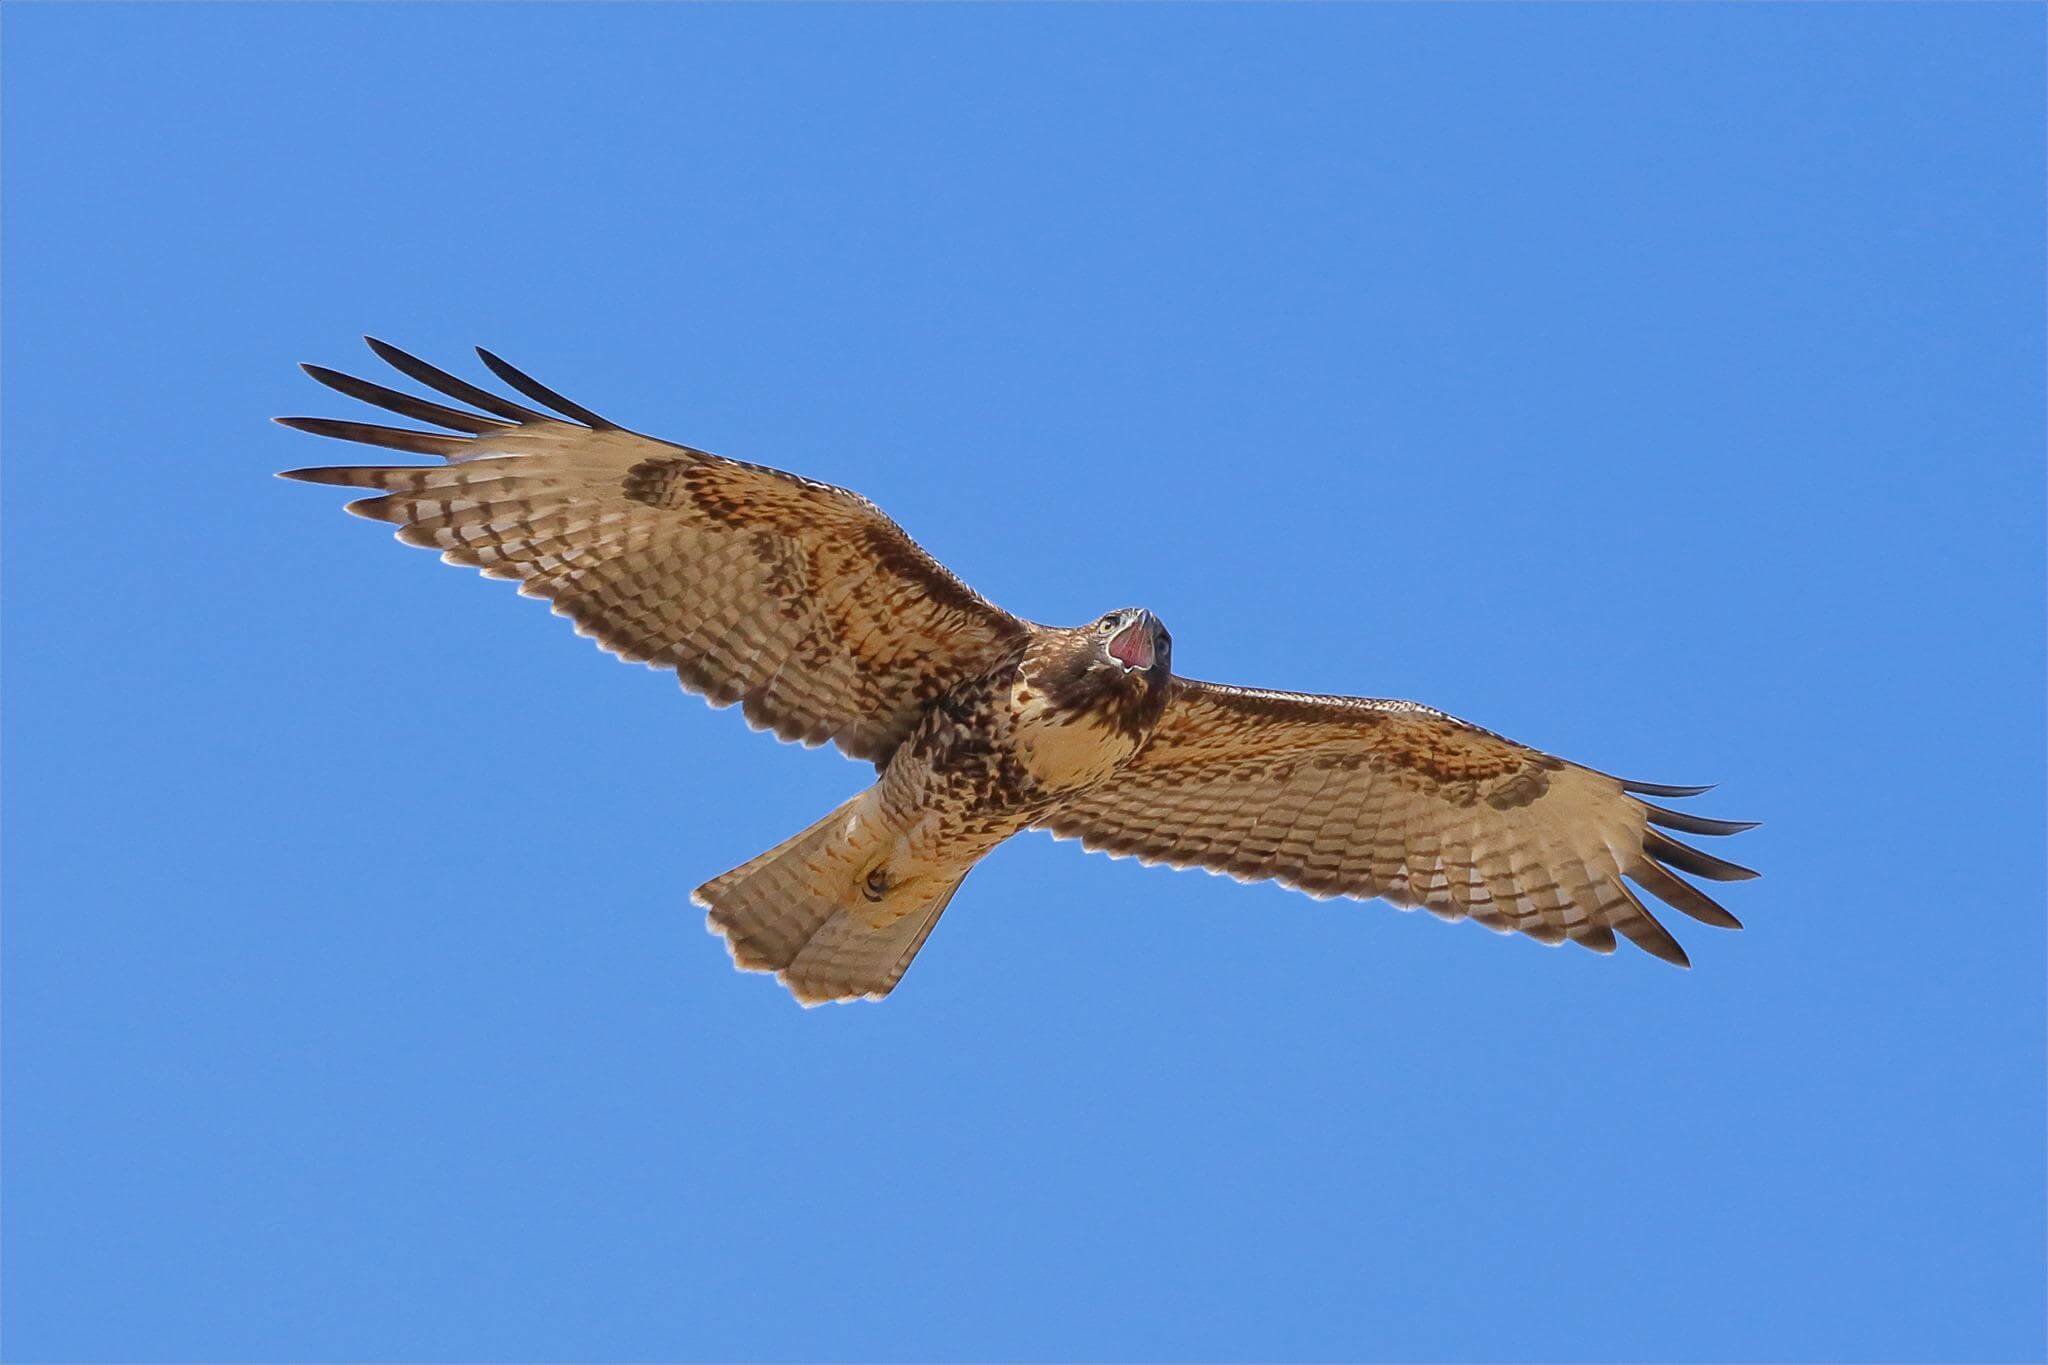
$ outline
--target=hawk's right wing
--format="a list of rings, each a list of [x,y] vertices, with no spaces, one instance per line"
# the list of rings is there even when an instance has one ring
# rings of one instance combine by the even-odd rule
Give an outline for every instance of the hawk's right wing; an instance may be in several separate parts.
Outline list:
[[[284,477],[377,490],[381,495],[349,504],[350,512],[397,524],[401,541],[440,550],[444,559],[517,581],[619,657],[667,669],[718,706],[739,703],[752,724],[810,745],[830,740],[850,755],[884,764],[931,698],[999,663],[1020,645],[1029,627],[967,588],[868,500],[846,490],[629,432],[570,402],[489,354],[478,352],[505,383],[561,417],[509,401],[373,339],[371,349],[402,373],[478,411],[454,408],[319,367],[304,367],[317,381],[350,396],[459,435],[317,418],[278,418],[296,429],[445,461],[441,464],[300,469]]]

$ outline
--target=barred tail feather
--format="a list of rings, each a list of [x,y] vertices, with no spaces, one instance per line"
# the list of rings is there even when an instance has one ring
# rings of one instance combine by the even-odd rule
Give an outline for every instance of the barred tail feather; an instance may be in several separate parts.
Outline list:
[[[870,903],[857,893],[854,903],[825,920],[779,977],[799,1001],[807,1006],[829,1000],[882,999],[895,988],[966,876],[964,872],[950,879],[913,883],[891,892],[881,903]]]
[[[873,897],[864,883],[874,854],[851,817],[858,796],[794,837],[698,888],[692,899],[709,910],[707,928],[725,939],[737,965],[744,970],[773,972],[805,1006],[831,1001],[884,997],[893,989],[925,941],[964,876],[910,882]]]

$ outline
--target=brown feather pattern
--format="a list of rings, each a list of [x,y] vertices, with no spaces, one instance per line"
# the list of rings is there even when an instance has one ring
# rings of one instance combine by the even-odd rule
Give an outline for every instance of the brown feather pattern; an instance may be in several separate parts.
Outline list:
[[[379,491],[348,510],[397,525],[400,540],[440,551],[445,559],[519,582],[523,593],[548,599],[604,648],[624,658],[675,671],[685,686],[721,705],[740,704],[751,723],[805,744],[833,742],[854,757],[884,762],[932,698],[1019,648],[1026,626],[965,587],[867,500],[845,490],[618,429],[487,354],[487,364],[528,396],[584,421],[557,419],[502,399],[380,341],[374,351],[411,378],[495,415],[474,416],[325,369],[314,375],[328,386],[394,411],[472,433],[454,436],[322,418],[278,419],[301,431],[448,461],[436,466],[363,466],[296,470],[289,478]]]
[[[329,389],[458,435],[318,417],[278,418],[299,431],[439,460],[434,464],[307,468],[284,477],[371,491],[348,510],[396,526],[398,537],[546,599],[610,653],[675,672],[685,687],[792,741],[826,743],[883,766],[924,719],[956,710],[985,718],[1035,644],[1066,635],[1019,620],[971,591],[866,499],[843,489],[626,431],[481,349],[486,367],[552,416],[483,389],[378,340],[370,348],[400,373],[475,412],[312,365],[306,371]],[[1612,953],[1619,937],[1682,967],[1687,954],[1628,884],[1706,924],[1739,929],[1737,919],[1677,873],[1730,882],[1756,875],[1664,833],[1725,836],[1754,826],[1667,809],[1643,799],[1692,797],[1709,789],[1632,781],[1569,763],[1415,703],[1263,691],[1171,678],[1132,734],[1138,754],[1102,780],[1017,817],[1111,854],[1283,883],[1321,897],[1374,897],[1546,942]],[[782,966],[805,999],[889,989],[944,909],[943,897],[881,939],[839,945],[829,934]],[[961,751],[993,756],[986,736],[954,736]]]
[[[1047,815],[1040,826],[1092,849],[1252,880],[1269,878],[1318,896],[1373,897],[1553,943],[1571,941],[1598,952],[1612,952],[1617,933],[1666,961],[1688,966],[1682,948],[1623,882],[1627,876],[1659,899],[1705,923],[1739,928],[1734,917],[1668,869],[1673,866],[1723,880],[1755,875],[1674,841],[1649,826],[1654,809],[1634,797],[1618,779],[1574,765],[1414,703],[1257,691],[1175,678],[1169,703],[1147,747],[1123,770]]]

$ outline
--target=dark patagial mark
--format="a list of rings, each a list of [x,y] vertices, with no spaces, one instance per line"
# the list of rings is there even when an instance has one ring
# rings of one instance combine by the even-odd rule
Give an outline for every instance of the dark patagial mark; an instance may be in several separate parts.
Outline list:
[[[1508,810],[1528,805],[1545,794],[1550,784],[1548,773],[1537,767],[1531,767],[1515,775],[1486,797],[1487,804],[1495,809]]]
[[[690,462],[680,458],[663,456],[642,461],[628,469],[622,484],[622,494],[629,499],[657,509],[672,509],[682,506],[686,498],[682,483]]]

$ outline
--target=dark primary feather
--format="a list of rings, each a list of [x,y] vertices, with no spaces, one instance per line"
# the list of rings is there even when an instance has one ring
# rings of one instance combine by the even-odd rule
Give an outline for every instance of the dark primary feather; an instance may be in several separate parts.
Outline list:
[[[1636,794],[1670,798],[1683,798],[1701,795],[1714,789],[1714,784],[1694,786],[1680,786],[1616,779],[1621,782],[1624,791]]]
[[[279,477],[301,482],[346,487],[386,487],[386,479],[410,471],[411,467],[337,466],[299,468],[280,472]]]
[[[464,452],[469,442],[464,438],[343,420],[309,417],[280,417],[273,420],[279,424],[314,435],[366,444],[408,453],[454,459]]]
[[[1661,827],[1704,836],[1729,836],[1759,827],[1761,822],[1720,820],[1668,809],[1644,801],[1650,823]]]
[[[1643,847],[1646,854],[1660,862],[1695,875],[1718,881],[1736,881],[1754,879],[1758,874],[1752,870],[1723,860],[1677,841],[1651,829],[1645,831]]]
[[[1697,920],[1718,927],[1736,929],[1742,928],[1740,921],[1709,897],[1656,862],[1646,860],[1626,874],[1659,899]]]
[[[476,347],[476,353],[494,373],[512,387],[532,399],[596,430],[617,429],[616,425],[585,407],[566,398],[522,372],[483,347]]]
[[[1672,873],[1673,868],[1716,881],[1752,880],[1760,874],[1670,838],[1654,828],[1645,828],[1642,847],[1646,862],[1627,874],[1657,898],[1697,920],[1720,928],[1741,929],[1741,921],[1703,892]],[[1642,802],[1649,825],[1709,836],[1726,836],[1757,828],[1760,822],[1715,820]],[[1657,794],[1688,795],[1708,791],[1711,787],[1692,789],[1665,787]],[[1624,783],[1624,789],[1632,792],[1657,791],[1653,784]]]
[[[317,381],[333,390],[403,416],[471,434],[479,434],[510,425],[497,419],[452,408],[314,364],[302,364],[302,370]]]
[[[1690,968],[1690,960],[1683,948],[1669,932],[1647,909],[1622,880],[1615,878],[1610,880],[1614,889],[1627,904],[1633,908],[1634,915],[1617,920],[1614,928],[1637,947],[1666,962],[1682,968]],[[1678,881],[1664,874],[1672,882]]]
[[[548,420],[545,415],[482,389],[376,338],[364,337],[366,344],[382,359],[409,377],[444,394],[516,423]]]

